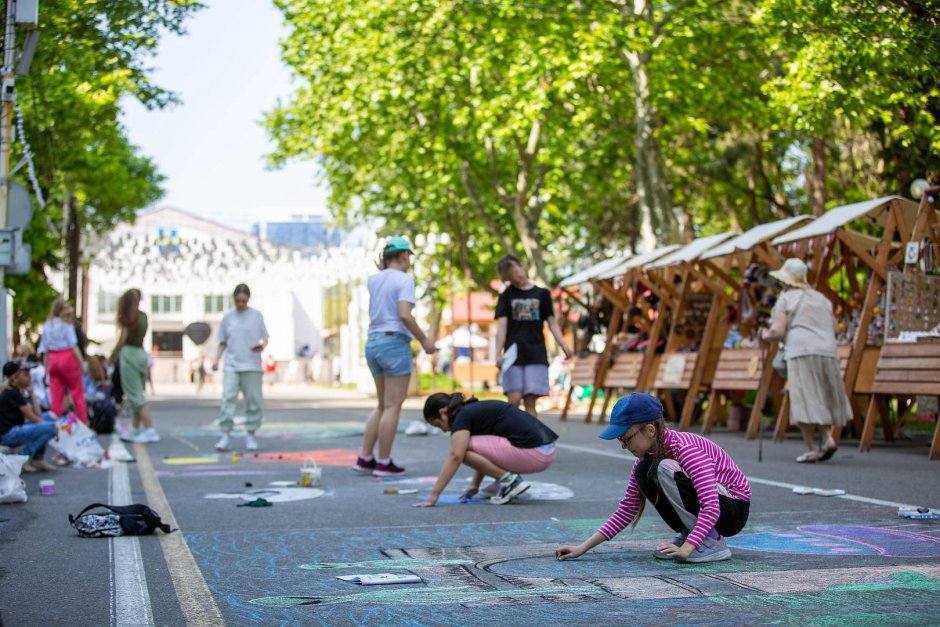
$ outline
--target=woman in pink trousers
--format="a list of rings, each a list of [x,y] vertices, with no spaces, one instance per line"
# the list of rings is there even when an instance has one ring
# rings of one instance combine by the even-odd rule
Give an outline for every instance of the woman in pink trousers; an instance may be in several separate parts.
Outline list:
[[[64,392],[68,389],[77,416],[83,423],[88,424],[87,412],[82,376],[86,367],[79,351],[78,342],[72,317],[72,307],[63,299],[57,299],[53,304],[48,318],[44,324],[38,352],[44,355],[44,364],[46,369],[50,394],[50,409],[58,418],[64,414]]]

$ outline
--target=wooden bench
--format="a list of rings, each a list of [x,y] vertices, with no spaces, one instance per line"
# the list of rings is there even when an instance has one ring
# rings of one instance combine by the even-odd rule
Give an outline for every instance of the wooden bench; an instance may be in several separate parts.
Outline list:
[[[569,410],[573,393],[575,387],[580,386],[593,386],[595,382],[595,377],[600,355],[593,353],[583,357],[578,357],[573,360],[570,371],[570,382],[564,407],[561,414],[560,420],[565,421]]]
[[[614,390],[625,390],[636,391],[640,389],[641,383],[640,379],[643,374],[643,362],[646,356],[644,352],[623,352],[616,355],[614,362],[607,371],[605,378],[602,385],[605,395],[599,418],[602,423],[605,418],[607,409]],[[652,367],[656,368],[658,355],[653,357]]]
[[[670,390],[684,390],[688,391],[691,384],[693,373],[699,356],[698,352],[679,353],[675,352],[667,352],[662,354],[657,368],[653,386],[657,390],[661,391]],[[662,400],[668,417],[673,420],[678,421],[680,417],[677,412],[670,394],[662,394]]]
[[[723,349],[718,361],[708,400],[708,405],[703,422],[702,433],[706,434],[710,432],[717,417],[719,406],[719,396],[721,392],[740,391],[756,391],[761,390],[761,380],[762,376],[760,348],[741,348],[739,349]],[[755,405],[759,417],[766,395],[764,391],[763,398],[755,399]],[[749,438],[751,429],[757,427],[753,423],[753,414],[748,428]],[[772,359],[774,353],[769,353],[768,359]]]
[[[940,396],[940,343],[887,343],[882,348],[871,386],[871,397],[865,419],[860,446],[862,452],[870,450],[875,430],[875,421],[880,418],[886,439],[891,440],[892,430],[889,414],[888,396],[899,397],[899,424],[913,407],[915,395]],[[940,419],[938,419],[928,458],[932,460],[940,459]],[[907,406],[902,410],[900,402],[904,402]]]

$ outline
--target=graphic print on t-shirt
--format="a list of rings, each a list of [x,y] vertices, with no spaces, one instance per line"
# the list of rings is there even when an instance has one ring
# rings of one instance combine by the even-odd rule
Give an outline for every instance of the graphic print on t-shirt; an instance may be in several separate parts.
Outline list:
[[[540,311],[539,309],[540,303],[538,298],[529,298],[525,299],[511,299],[512,315],[512,319],[520,321],[540,321]]]

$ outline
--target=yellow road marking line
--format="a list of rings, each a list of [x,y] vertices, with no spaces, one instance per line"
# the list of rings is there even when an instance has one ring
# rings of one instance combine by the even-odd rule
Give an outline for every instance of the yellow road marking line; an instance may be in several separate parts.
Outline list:
[[[180,530],[169,534],[160,534],[160,544],[186,624],[190,626],[224,626],[224,621],[220,610]],[[164,522],[177,530],[178,524],[155,472],[146,447],[140,443],[135,443],[134,450],[138,468],[149,506],[159,514]]]

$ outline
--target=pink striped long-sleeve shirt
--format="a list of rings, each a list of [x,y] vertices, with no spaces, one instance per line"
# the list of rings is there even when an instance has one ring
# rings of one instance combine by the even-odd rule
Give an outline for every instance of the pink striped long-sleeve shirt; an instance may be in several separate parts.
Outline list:
[[[700,509],[695,526],[686,541],[698,548],[707,535],[714,527],[720,515],[718,485],[724,486],[736,498],[750,502],[751,492],[749,484],[744,474],[725,451],[712,441],[694,434],[666,429],[664,435],[664,444],[669,457],[679,463],[693,484],[700,501]],[[617,509],[599,530],[609,541],[634,521],[640,509],[640,491],[634,477],[634,472],[641,459],[637,459],[630,472],[627,490]]]

